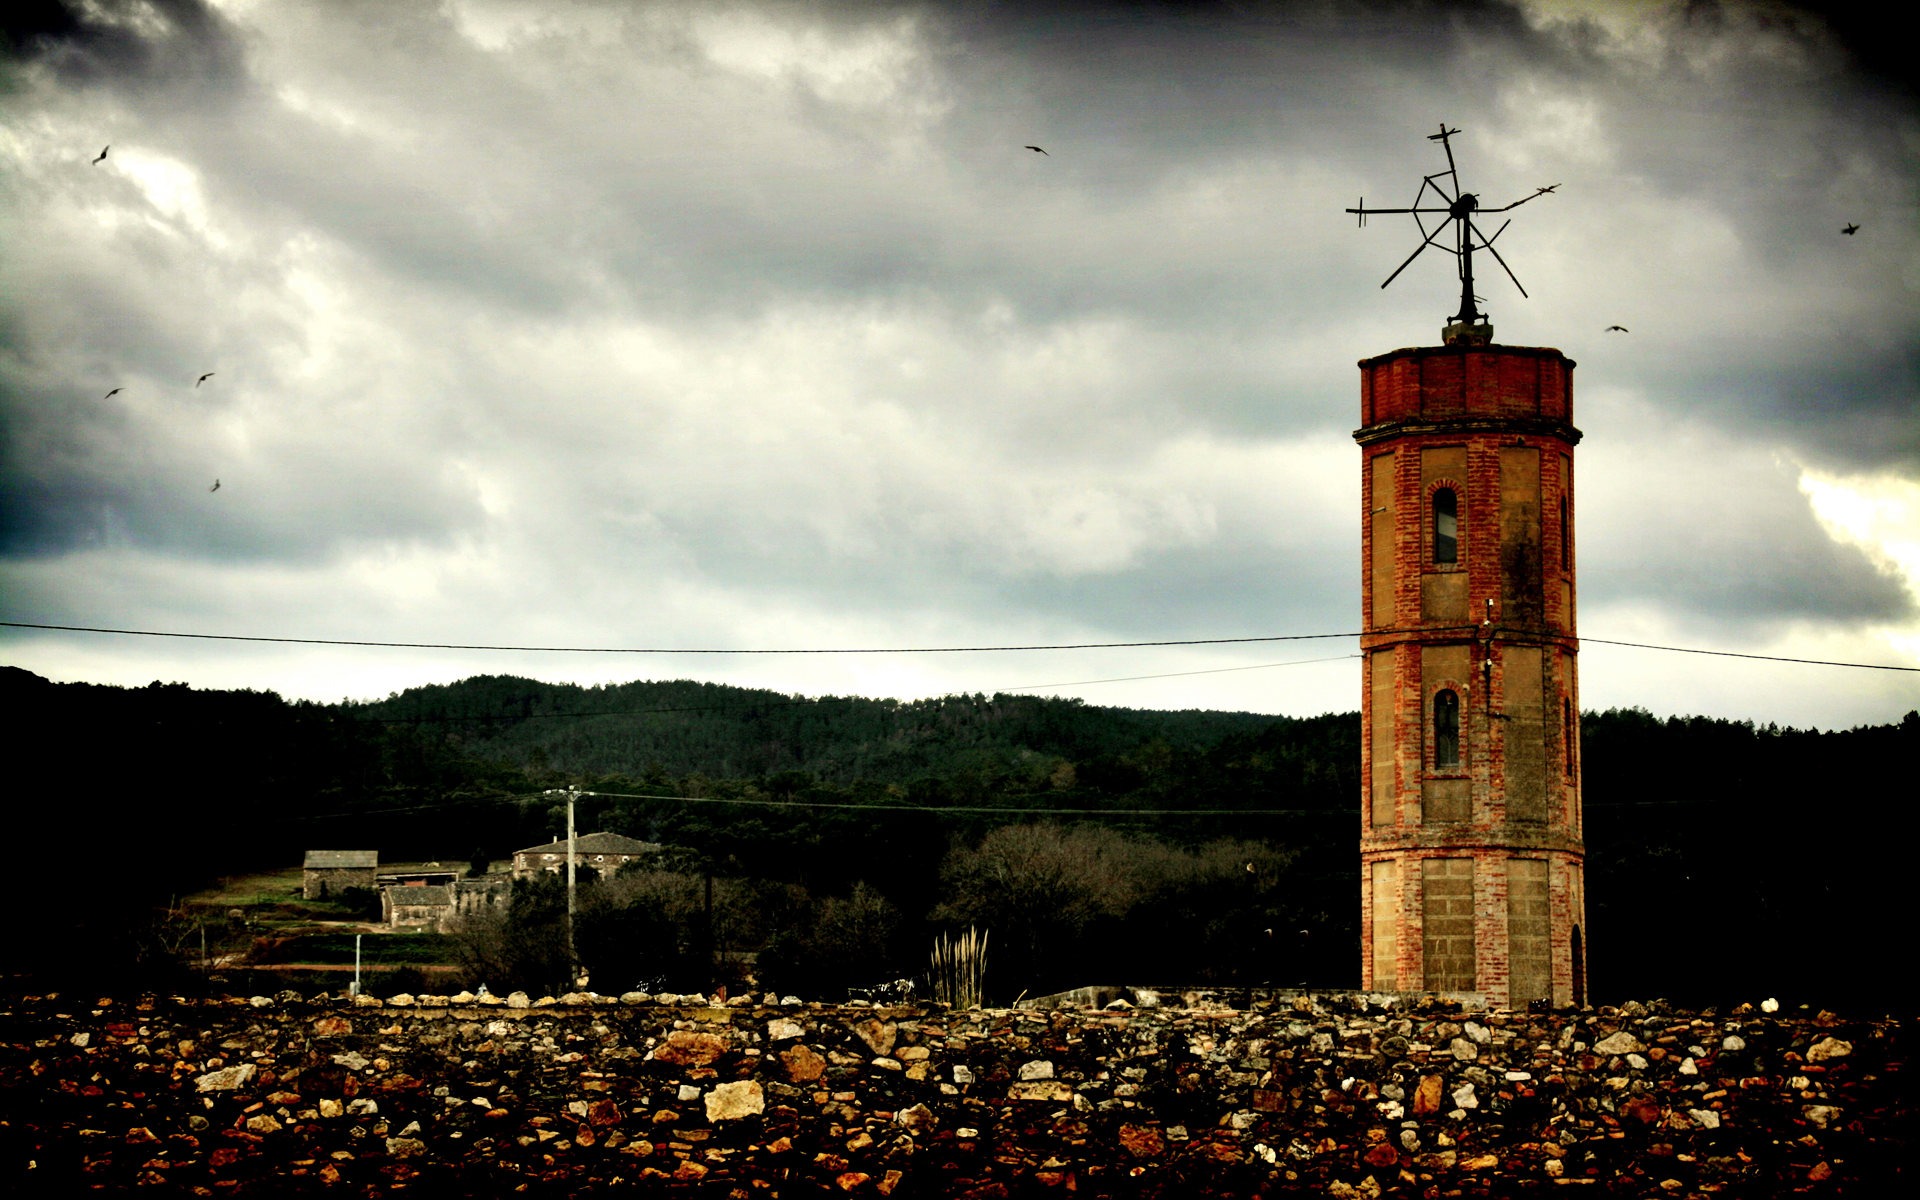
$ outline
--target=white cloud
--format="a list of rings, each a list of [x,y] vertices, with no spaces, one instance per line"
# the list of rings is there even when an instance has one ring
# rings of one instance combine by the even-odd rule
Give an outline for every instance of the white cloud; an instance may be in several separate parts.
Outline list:
[[[1532,27],[1449,9],[1075,21],[1006,8],[623,4],[280,5],[224,0],[214,22],[181,25],[115,71],[30,67],[0,135],[0,304],[6,614],[98,624],[477,643],[677,646],[1015,644],[1340,632],[1358,620],[1356,359],[1431,340],[1458,293],[1450,260],[1434,251],[1382,293],[1377,284],[1412,247],[1412,223],[1353,229],[1353,200],[1400,203],[1439,162],[1432,121],[1459,124],[1463,182],[1497,203],[1557,181],[1499,242],[1532,299],[1475,262],[1504,341],[1559,345],[1579,361],[1583,632],[1751,649],[1859,651],[1914,637],[1887,526],[1851,524],[1833,497],[1914,485],[1901,350],[1914,340],[1920,235],[1870,206],[1920,194],[1911,104],[1856,121],[1816,29],[1688,20],[1677,6],[1526,8]],[[688,672],[797,690],[928,692],[1078,681],[1103,702],[1318,710],[1358,703],[1350,664],[1238,669],[1297,656],[1267,647],[1195,647],[986,659],[645,659],[89,642],[0,634],[21,665],[142,682],[171,668],[333,697],[489,669],[598,680]],[[1744,701],[1686,664],[1638,702],[1687,711]],[[1597,695],[1633,702],[1631,672],[1614,688],[1595,649]],[[1457,112],[1462,81],[1474,81],[1485,116]]]

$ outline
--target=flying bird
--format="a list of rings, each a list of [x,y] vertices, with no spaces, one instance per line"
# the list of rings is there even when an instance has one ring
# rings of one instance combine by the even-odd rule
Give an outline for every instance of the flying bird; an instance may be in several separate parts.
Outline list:
[[[103,399],[110,398],[114,395],[117,394],[124,389],[120,387],[116,387],[108,392]]]
[[[1843,234],[1850,236],[1856,234],[1860,226],[1856,223],[1848,223],[1842,230]]]
[[[207,379],[212,377],[216,372],[207,372],[199,377],[195,385],[197,389]]]
[[[104,147],[98,156],[92,161],[92,165],[96,165],[107,158],[110,147],[110,143],[109,146]]]
[[[1630,331],[1627,328],[1616,324],[1608,326],[1604,331],[1609,332],[1620,332],[1625,333]]]
[[[1050,156],[1044,149],[1036,145],[1028,145],[1023,148],[1045,155]]]
[[[221,482],[217,477],[209,490],[210,492],[217,492],[221,487]]]

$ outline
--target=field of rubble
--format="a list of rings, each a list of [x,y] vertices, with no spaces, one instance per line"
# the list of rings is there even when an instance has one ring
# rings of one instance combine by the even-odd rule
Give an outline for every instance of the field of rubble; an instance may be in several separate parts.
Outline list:
[[[219,1000],[55,994],[0,999],[0,1176],[19,1194],[138,1191],[200,1195],[577,1195],[636,1190],[750,1196],[1493,1196],[1560,1191],[1640,1196],[1894,1195],[1907,1191],[1915,1130],[1912,1082],[1903,1077],[1906,1023],[1809,1012],[1678,1013],[1658,1004],[1539,1014],[1473,1012],[1433,1000],[1400,1003],[1359,996],[1296,996],[1235,1008],[949,1010],[936,1006],[826,1006],[773,997],[595,996],[308,997],[285,993]]]

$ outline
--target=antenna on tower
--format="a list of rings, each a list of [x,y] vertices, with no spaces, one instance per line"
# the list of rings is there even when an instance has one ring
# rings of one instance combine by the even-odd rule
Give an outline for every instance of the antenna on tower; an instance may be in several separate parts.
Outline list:
[[[1554,191],[1558,184],[1538,188],[1530,195],[1499,208],[1483,208],[1477,195],[1461,189],[1449,138],[1461,131],[1441,123],[1439,133],[1427,137],[1442,144],[1448,163],[1446,171],[1425,176],[1410,208],[1367,208],[1363,196],[1358,207],[1344,210],[1358,216],[1358,225],[1364,228],[1368,215],[1413,214],[1424,238],[1419,246],[1380,286],[1384,289],[1426,249],[1432,245],[1456,255],[1461,286],[1460,308],[1442,333],[1446,343],[1466,342],[1480,345],[1492,340],[1492,328],[1487,316],[1478,309],[1473,287],[1472,252],[1481,248],[1492,255],[1525,298],[1528,293],[1492,244],[1512,221],[1505,221],[1489,236],[1474,223],[1474,216],[1507,212],[1531,200]],[[1451,245],[1441,239],[1452,223]],[[1430,230],[1425,221],[1429,216],[1438,218]]]

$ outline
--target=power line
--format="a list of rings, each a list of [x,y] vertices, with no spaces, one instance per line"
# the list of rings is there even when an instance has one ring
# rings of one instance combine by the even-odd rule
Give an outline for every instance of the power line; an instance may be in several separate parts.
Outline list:
[[[880,805],[838,802],[676,796],[582,791],[581,795],[615,798],[743,805],[752,807],[850,809],[872,812],[1001,813],[1053,815],[1058,816],[1197,816],[1320,815],[1332,813],[1349,818],[1352,813],[1344,809],[1075,809],[1035,807],[888,804]]]
[[[843,655],[984,653],[1199,646],[1250,644],[1360,637],[1359,632],[1106,642],[915,647],[841,647],[731,648],[601,647],[412,642],[201,633],[77,626],[60,624],[0,621],[0,627],[129,636],[257,643],[405,649],[470,650],[494,652],[662,655]],[[1784,663],[1920,673],[1920,667],[1770,655],[1581,637],[1581,643]],[[1375,633],[1418,632],[1414,630],[1380,630]]]
[[[639,794],[581,790],[577,795],[601,798],[646,800],[688,804],[723,804],[764,808],[857,810],[873,814],[922,812],[960,814],[996,814],[1101,817],[1166,816],[1353,816],[1346,808],[1334,809],[1128,809],[945,805],[890,803],[881,804],[726,797],[695,797],[666,794]],[[508,796],[475,797],[359,811],[297,816],[293,820],[310,821],[349,818],[372,819],[398,814],[471,807],[477,804],[516,804],[540,798],[545,793],[527,793]]]
[[[751,711],[820,704],[887,704],[886,700],[852,696],[782,697],[775,699],[701,705],[688,705],[638,709],[606,709],[425,717],[383,717],[357,715],[355,719],[377,724],[445,724],[536,720],[609,716],[665,715],[686,713]],[[1232,667],[1008,687],[995,689],[995,695],[1052,688],[1088,686],[1107,683],[1140,681],[1338,662],[1360,657],[1357,653],[1313,659]]]
[[[1677,653],[1715,656],[1801,664],[1911,672],[1920,671],[1920,667],[1910,666],[1825,660],[1679,647],[1593,638],[1580,638],[1583,643],[1646,649]]]
[[[569,710],[541,712],[399,717],[381,717],[358,714],[355,719],[375,724],[455,724],[612,716],[668,715],[685,713],[755,711],[806,705],[867,703],[877,705],[898,702],[855,696],[796,697],[782,696],[778,699],[634,709]],[[995,695],[1062,687],[1073,687],[1267,669],[1343,661],[1360,657],[1357,653],[1313,659],[1222,668],[997,688]]]

